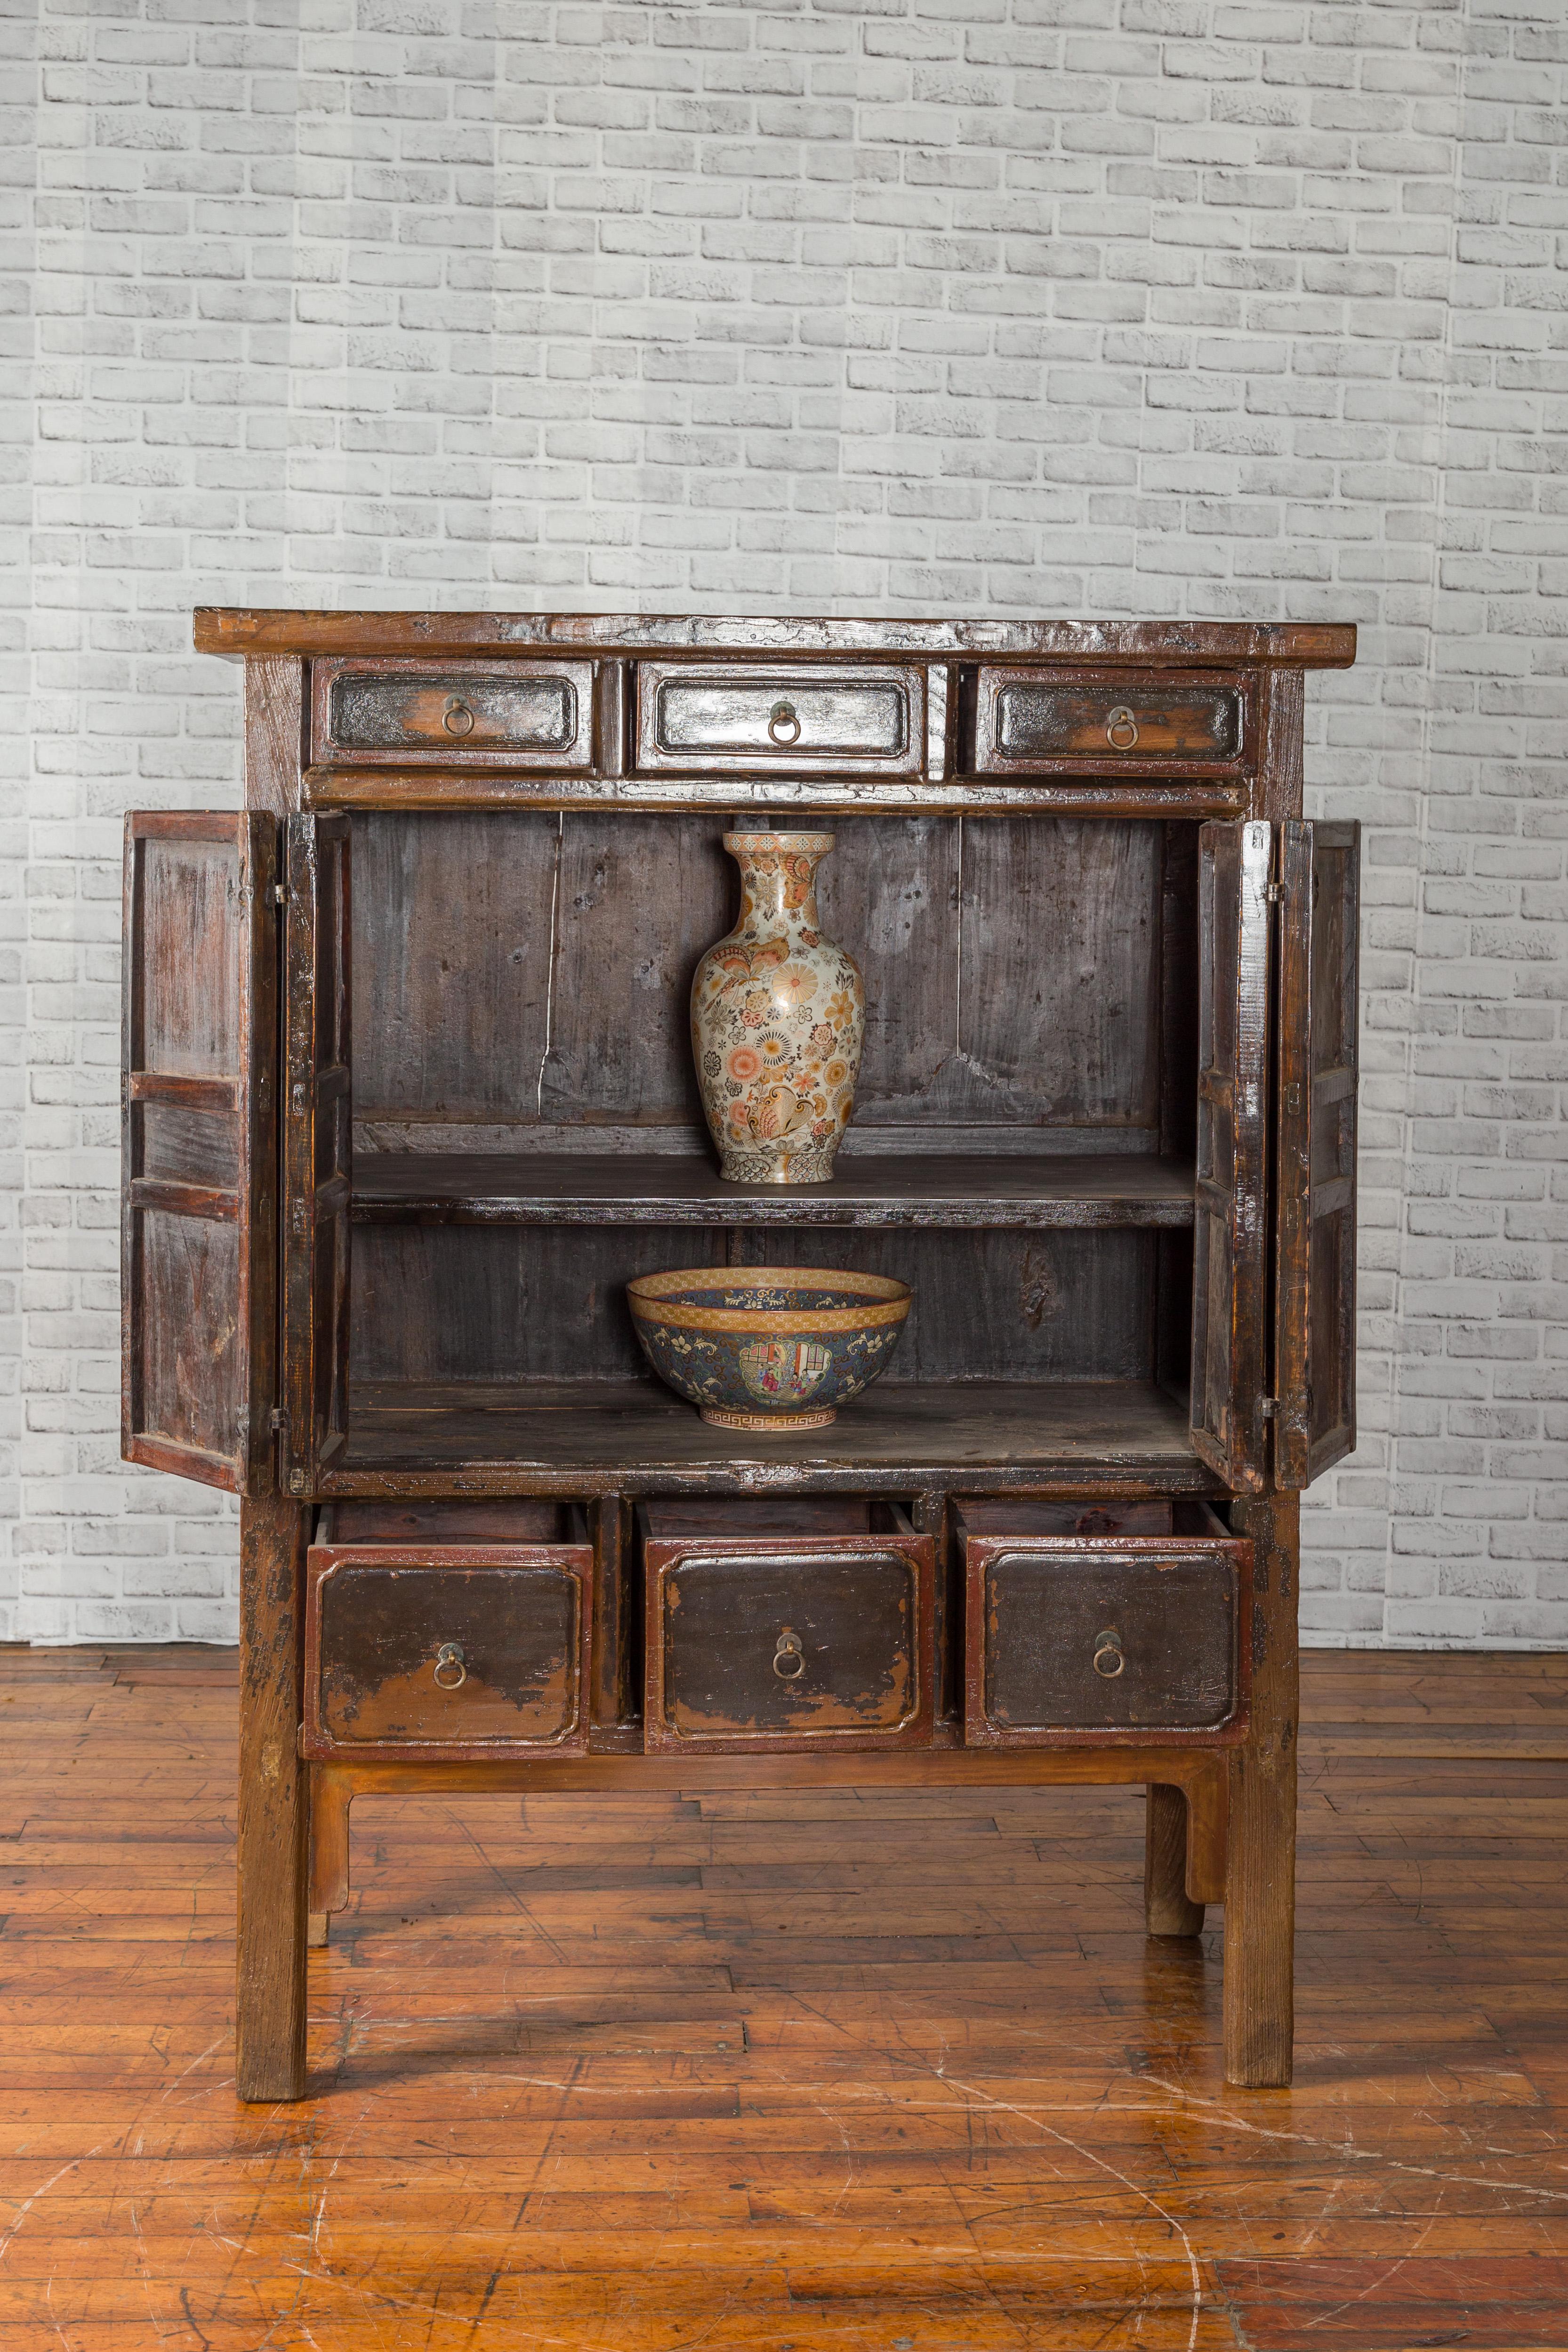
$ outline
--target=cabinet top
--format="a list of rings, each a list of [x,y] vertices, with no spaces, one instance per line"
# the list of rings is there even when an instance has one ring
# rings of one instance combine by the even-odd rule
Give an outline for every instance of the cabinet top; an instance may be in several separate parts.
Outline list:
[[[784,615],[754,617],[382,611],[356,612],[204,607],[194,613],[195,649],[236,657],[250,655],[447,655],[569,650],[605,654],[672,651],[724,655],[975,657],[1165,667],[1258,664],[1300,668],[1348,667],[1356,658],[1356,628],[1343,624],[1145,621],[826,618]]]

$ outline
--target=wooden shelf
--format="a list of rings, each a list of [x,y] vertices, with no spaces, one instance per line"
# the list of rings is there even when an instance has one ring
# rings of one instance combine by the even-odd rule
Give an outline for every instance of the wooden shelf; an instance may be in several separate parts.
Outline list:
[[[764,1492],[782,1470],[793,1489],[910,1493],[946,1486],[980,1492],[1062,1486],[1099,1496],[1126,1493],[1214,1494],[1221,1489],[1191,1447],[1186,1401],[1151,1382],[879,1384],[846,1408],[829,1428],[773,1438],[716,1430],[660,1384],[636,1381],[559,1384],[360,1383],[353,1393],[348,1444],[319,1483],[322,1495],[561,1493]]]
[[[393,1223],[728,1225],[747,1224],[996,1227],[1190,1227],[1194,1214],[1193,1163],[1152,1156],[863,1157],[847,1159],[827,1184],[749,1187],[721,1181],[709,1159],[670,1154],[569,1156],[382,1152],[356,1160],[352,1209],[356,1222]]]

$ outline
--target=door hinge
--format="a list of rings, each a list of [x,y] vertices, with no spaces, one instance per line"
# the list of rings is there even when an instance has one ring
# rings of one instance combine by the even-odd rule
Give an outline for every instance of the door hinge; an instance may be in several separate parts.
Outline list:
[[[1281,903],[1287,897],[1287,886],[1282,882],[1275,882],[1268,883],[1265,895],[1267,902],[1271,905]]]
[[[1273,1396],[1263,1397],[1260,1405],[1261,1416],[1266,1421],[1278,1419],[1279,1415],[1279,1398]]]
[[[268,896],[271,904],[278,908],[285,908],[289,902],[289,895],[287,884],[282,881],[276,881],[269,886]]]
[[[289,1425],[288,1414],[285,1409],[275,1407],[270,1410],[269,1420],[269,1429],[274,1435],[286,1434]]]

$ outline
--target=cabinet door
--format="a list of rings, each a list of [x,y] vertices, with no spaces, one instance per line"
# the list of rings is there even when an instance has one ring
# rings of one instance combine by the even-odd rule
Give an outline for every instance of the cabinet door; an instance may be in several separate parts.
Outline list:
[[[1199,859],[1200,972],[1191,1416],[1194,1448],[1235,1492],[1258,1491],[1264,1483],[1267,1145],[1265,1115],[1268,1019],[1268,889],[1271,828],[1264,823],[1213,824],[1201,827]]]
[[[132,814],[125,819],[122,1045],[122,1451],[125,1458],[242,1494],[258,1493],[270,1479],[276,1308],[277,820],[260,813]]]
[[[1280,1487],[1302,1488],[1354,1447],[1357,1055],[1360,826],[1347,824],[1290,823],[1283,827],[1279,1126],[1279,1183],[1276,1349],[1279,1401],[1274,1475]]]
[[[350,1023],[350,818],[305,814],[288,818],[285,941],[284,1270],[283,1291],[284,1482],[290,1493],[306,1493],[346,1443],[351,1153]]]

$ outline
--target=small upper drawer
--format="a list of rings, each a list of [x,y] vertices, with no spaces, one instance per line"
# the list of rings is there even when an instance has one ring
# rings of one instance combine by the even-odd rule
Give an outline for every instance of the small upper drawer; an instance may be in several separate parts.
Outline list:
[[[1163,768],[1237,762],[1245,751],[1247,717],[1245,680],[1237,677],[1192,674],[1156,677],[986,666],[979,669],[976,685],[973,765],[976,773],[1023,774],[1069,763],[1139,767],[1158,761]]]
[[[593,1553],[579,1510],[555,1504],[505,1502],[478,1505],[342,1505],[327,1513],[307,1559],[305,1750],[310,1756],[417,1755],[437,1759],[492,1753],[583,1753],[587,1744],[583,1666],[590,1613]]]
[[[312,758],[318,762],[337,761],[360,764],[429,765],[476,758],[531,768],[586,769],[592,759],[592,665],[583,661],[423,659],[322,660],[312,666]]]
[[[1246,1731],[1250,1649],[1247,1633],[1252,1543],[1231,1536],[1206,1503],[1041,1504],[964,1499],[958,1508],[957,1528],[964,1565],[966,1635],[965,1744],[1047,1745],[1161,1738],[1185,1744],[1239,1738]]]
[[[915,1531],[899,1505],[853,1499],[784,1497],[754,1502],[724,1498],[649,1504],[640,1508],[647,1605],[645,1747],[649,1750],[911,1747],[930,1744],[931,1723],[933,1543]]]
[[[923,675],[916,668],[800,665],[733,668],[716,665],[646,663],[637,666],[637,761],[640,770],[734,772],[749,769],[906,775],[921,772],[924,750],[925,704]]]

